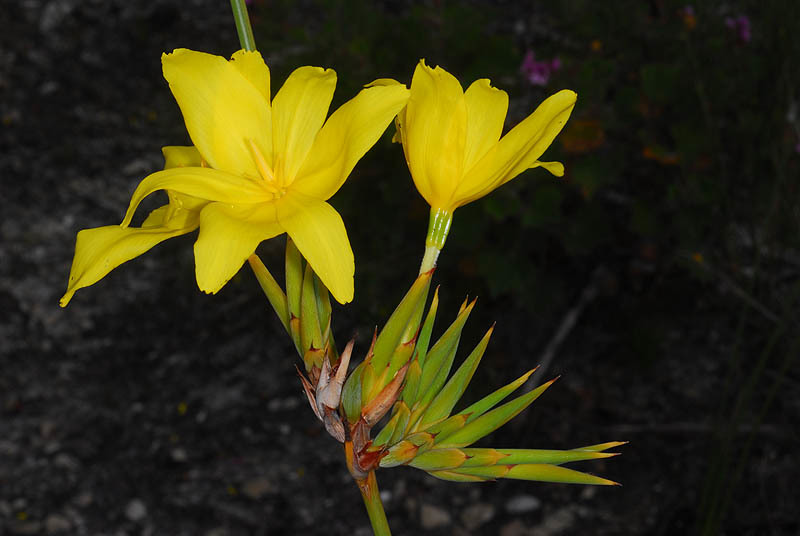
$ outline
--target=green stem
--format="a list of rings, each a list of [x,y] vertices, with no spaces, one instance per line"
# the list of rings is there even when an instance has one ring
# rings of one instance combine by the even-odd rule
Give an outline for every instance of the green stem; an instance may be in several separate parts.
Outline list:
[[[432,207],[430,213],[429,226],[426,238],[426,247],[424,256],[421,264],[419,273],[422,274],[429,271],[435,267],[440,253],[444,246],[452,221],[452,211]]]
[[[374,470],[370,471],[365,479],[356,481],[362,496],[373,530],[375,536],[392,536],[385,513],[378,488]]]
[[[230,0],[232,10],[241,48],[248,51],[255,51],[256,49],[254,38],[247,11],[245,0]]]

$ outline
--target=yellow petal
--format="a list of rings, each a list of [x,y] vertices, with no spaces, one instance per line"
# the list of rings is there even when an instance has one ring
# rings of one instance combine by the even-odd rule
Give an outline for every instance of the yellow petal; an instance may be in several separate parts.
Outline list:
[[[122,223],[123,227],[129,225],[135,211],[140,202],[148,195],[158,190],[163,189],[210,201],[218,201],[234,204],[249,204],[268,201],[272,199],[272,195],[255,182],[243,177],[208,168],[190,167],[180,167],[165,170],[154,173],[145,178],[138,186],[134,192],[128,210]]]
[[[544,101],[535,111],[503,137],[494,148],[488,152],[467,174],[464,179],[464,186],[459,193],[460,205],[483,196],[517,176],[521,172],[529,168],[544,165],[537,160],[549,146],[567,121],[575,104],[576,94],[569,90],[563,90]],[[558,166],[543,166],[550,171],[558,170]]]
[[[239,50],[233,54],[231,62],[234,67],[260,92],[269,105],[270,100],[270,72],[259,51],[251,51]]]
[[[421,60],[415,70],[411,86],[411,92],[401,127],[401,132],[407,161],[417,188],[431,206],[447,207],[462,175],[466,134],[467,114],[463,90],[457,79],[440,67],[432,69]]]
[[[531,168],[537,167],[541,167],[545,169],[555,176],[558,177],[562,177],[564,174],[564,166],[562,163],[554,161],[555,162],[545,162],[537,161]]]
[[[316,199],[327,200],[340,188],[358,161],[377,141],[400,109],[405,105],[409,93],[405,86],[396,82],[392,84],[388,84],[374,86],[364,90],[333,113],[317,135],[311,150],[299,172],[292,188]]]
[[[497,143],[501,136],[508,107],[508,96],[506,92],[491,86],[489,79],[480,79],[472,83],[465,93],[465,99],[467,111],[467,125],[464,164],[463,170],[467,171],[488,152],[491,147]]]
[[[291,74],[274,98],[272,111],[274,162],[273,168],[277,179],[284,185],[291,184],[310,149],[318,132],[324,123],[336,84],[336,73],[332,70],[306,66],[297,69]]]
[[[279,223],[284,228],[313,269],[337,301],[343,304],[352,301],[354,289],[354,259],[352,251],[342,219],[336,210],[327,203],[292,191],[276,204]]]
[[[271,127],[269,103],[262,93],[253,85],[252,78],[245,77],[235,65],[222,57],[178,48],[174,53],[162,55],[163,73],[182,112],[190,137],[202,156],[212,168],[236,174],[247,174],[257,178],[258,171],[251,155],[250,140],[255,144],[270,163],[271,147]],[[246,71],[252,71],[259,57],[250,59]]]
[[[276,223],[274,205],[270,203],[251,205],[230,205],[219,203],[211,203],[200,211],[200,234],[194,246],[197,285],[203,292],[216,293],[235,275],[249,256],[253,254],[259,243],[282,233],[283,229]]]
[[[196,147],[192,146],[165,146],[161,148],[165,159],[165,169],[180,167],[200,167],[202,164],[202,158]]]
[[[197,227],[198,220],[196,216],[181,218],[182,226],[178,225],[176,221],[167,221],[167,225],[155,225],[144,228],[125,228],[115,225],[83,230],[77,236],[75,254],[69,277],[68,289],[60,301],[60,306],[65,307],[71,299],[76,290],[92,285],[104,277],[116,267],[144,253],[164,240],[190,232]],[[163,222],[169,208],[167,205],[153,211],[148,218],[151,222],[160,220]]]

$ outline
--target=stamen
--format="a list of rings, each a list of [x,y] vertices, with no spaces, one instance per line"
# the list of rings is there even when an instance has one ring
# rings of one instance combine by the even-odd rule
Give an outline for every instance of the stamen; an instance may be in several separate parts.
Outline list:
[[[271,189],[274,188],[275,178],[272,170],[261,152],[252,139],[247,139],[253,157],[260,174],[265,181],[265,182],[270,183]]]

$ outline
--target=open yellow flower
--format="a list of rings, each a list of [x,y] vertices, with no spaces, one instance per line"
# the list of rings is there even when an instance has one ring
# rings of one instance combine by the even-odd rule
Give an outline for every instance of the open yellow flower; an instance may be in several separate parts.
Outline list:
[[[60,303],[65,307],[76,290],[95,283],[119,265],[143,253],[161,241],[201,228],[194,247],[197,285],[205,292],[216,293],[240,268],[260,242],[286,232],[332,294],[341,304],[353,300],[354,257],[340,215],[326,201],[340,188],[359,159],[373,145],[408,99],[408,90],[400,83],[389,83],[364,89],[325,120],[336,84],[336,74],[333,70],[307,66],[295,70],[270,102],[270,73],[259,52],[237,51],[229,62],[222,57],[183,49],[162,56],[163,73],[179,105],[194,147],[165,147],[166,169],[147,176],[135,190],[122,224],[80,231],[67,291]],[[140,228],[129,227],[135,210],[145,197],[158,190],[167,190],[170,203],[150,213]]]
[[[484,196],[528,169],[541,166],[558,177],[564,174],[563,164],[556,162],[543,162],[538,160],[567,121],[576,101],[576,94],[569,90],[563,90],[548,98],[530,115],[501,138],[508,107],[508,96],[505,92],[491,86],[488,79],[477,80],[465,91],[455,77],[440,67],[431,68],[421,59],[414,72],[407,107],[397,115],[398,138],[402,143],[409,169],[418,191],[431,206],[431,231],[438,237],[429,237],[428,246],[442,248],[454,209]]]

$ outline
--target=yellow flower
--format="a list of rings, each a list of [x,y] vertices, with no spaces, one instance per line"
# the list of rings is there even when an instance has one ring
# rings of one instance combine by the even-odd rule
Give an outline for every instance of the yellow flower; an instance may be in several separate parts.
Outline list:
[[[576,94],[569,90],[563,90],[548,98],[530,115],[501,138],[508,105],[508,95],[503,91],[492,87],[488,79],[474,81],[465,92],[457,79],[440,67],[430,68],[421,60],[415,71],[406,108],[397,116],[398,132],[412,176],[418,190],[432,208],[451,212],[457,208],[486,195],[527,169],[541,166],[557,176],[563,176],[563,164],[556,162],[542,162],[538,160],[565,124],[575,104]]]
[[[354,257],[340,215],[326,201],[339,189],[359,159],[374,144],[409,97],[406,87],[391,80],[363,90],[325,120],[337,81],[333,70],[307,66],[295,70],[270,102],[270,73],[259,52],[237,51],[229,62],[222,57],[183,49],[162,56],[163,73],[179,105],[194,147],[165,147],[166,169],[149,175],[137,186],[122,224],[79,231],[68,289],[60,303],[65,307],[76,290],[95,283],[112,270],[164,240],[201,228],[194,247],[197,284],[202,291],[216,293],[239,269],[261,241],[287,232],[331,293],[341,304],[353,300]],[[158,190],[166,190],[170,202],[150,213],[140,228],[129,227],[135,210],[145,197]]]
[[[414,71],[407,107],[397,115],[397,138],[402,143],[407,163],[417,189],[431,206],[431,216],[425,251],[420,273],[433,268],[446,239],[455,209],[484,196],[528,169],[541,166],[558,177],[564,174],[563,164],[556,162],[542,162],[537,160],[549,146],[567,121],[576,101],[576,94],[569,90],[563,90],[548,98],[530,115],[501,138],[508,106],[508,96],[504,91],[491,87],[489,79],[480,79],[472,83],[465,92],[457,79],[440,67],[429,68],[422,59]]]

